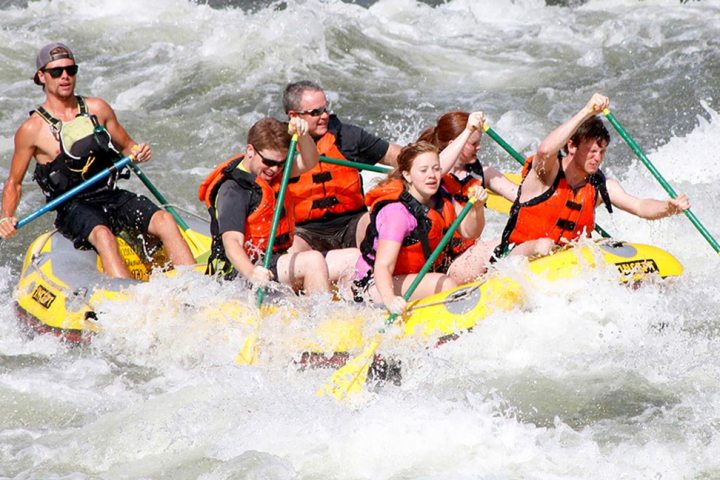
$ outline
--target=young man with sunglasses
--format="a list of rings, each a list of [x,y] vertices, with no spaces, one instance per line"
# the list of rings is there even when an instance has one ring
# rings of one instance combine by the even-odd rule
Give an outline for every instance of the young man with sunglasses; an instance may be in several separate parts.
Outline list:
[[[367,210],[364,201],[362,179],[358,169],[321,162],[314,168],[301,176],[288,187],[297,200],[295,211],[297,225],[293,251],[302,251],[313,249],[325,252],[331,250],[357,247],[364,236],[368,221]],[[284,110],[290,118],[301,118],[308,122],[310,135],[314,138],[320,155],[368,164],[384,163],[396,167],[396,159],[401,147],[395,144],[391,144],[355,125],[343,123],[330,110],[326,95],[322,88],[314,82],[304,80],[286,85],[283,97]],[[327,259],[331,269],[333,261]]]
[[[317,251],[286,253],[293,241],[294,223],[292,212],[293,198],[287,191],[284,204],[278,207],[276,200],[284,168],[292,168],[290,175],[295,177],[315,166],[319,158],[315,144],[309,134],[307,122],[297,117],[292,119],[289,126],[270,116],[256,122],[248,132],[246,152],[232,157],[216,168],[201,185],[198,195],[208,208],[211,217],[212,249],[207,274],[221,274],[228,281],[240,276],[255,286],[263,286],[273,279],[306,293],[326,292],[330,289],[328,269],[324,257]],[[272,230],[272,222],[276,208],[281,208],[281,217],[276,229],[270,267],[266,269],[260,261],[265,253]],[[292,165],[285,165],[291,138],[289,131],[298,133],[298,145],[300,153]]]
[[[36,162],[34,178],[41,187],[48,202],[109,167],[122,156],[133,155],[136,162],[150,161],[152,151],[146,143],[137,145],[119,122],[112,107],[100,98],[81,97],[74,94],[78,69],[73,52],[65,44],[54,42],[41,48],[36,58],[36,70],[33,81],[44,89],[45,100],[20,127],[15,135],[15,148],[8,177],[4,185],[0,218],[0,237],[7,238],[15,235],[17,220],[14,214],[21,198],[22,182],[33,158]],[[175,265],[193,265],[195,261],[171,215],[161,210],[147,198],[115,187],[117,173],[104,182],[100,182],[58,206],[55,225],[63,235],[73,240],[75,248],[94,248],[100,257],[105,274],[113,277],[132,278],[118,250],[115,235],[126,228],[157,236],[163,242],[170,261]]]

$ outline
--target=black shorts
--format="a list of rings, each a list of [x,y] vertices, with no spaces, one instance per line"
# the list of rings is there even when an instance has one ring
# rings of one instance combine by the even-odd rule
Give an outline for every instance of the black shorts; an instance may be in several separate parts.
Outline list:
[[[305,241],[314,249],[323,252],[336,249],[349,248],[357,247],[356,237],[356,233],[359,220],[365,212],[361,211],[328,219],[309,222],[304,223],[295,227],[295,235],[301,238]]]
[[[116,235],[125,229],[147,235],[151,217],[161,209],[146,197],[124,190],[119,189],[112,191],[99,193],[88,198],[72,199],[58,207],[58,214],[55,225],[62,234],[73,241],[75,248],[82,249],[93,249],[92,245],[88,242],[88,237],[94,228],[100,225],[110,228]]]

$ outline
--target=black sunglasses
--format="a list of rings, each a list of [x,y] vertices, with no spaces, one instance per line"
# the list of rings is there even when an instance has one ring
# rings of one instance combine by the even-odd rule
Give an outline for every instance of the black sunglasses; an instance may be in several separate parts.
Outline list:
[[[309,115],[313,117],[317,117],[327,112],[329,113],[329,107],[326,103],[326,105],[311,110],[297,111],[298,115]]]
[[[286,162],[286,160],[277,160],[269,159],[263,156],[258,149],[257,149],[253,146],[255,152],[259,155],[262,162],[265,166],[270,167],[276,167],[283,168]]]
[[[43,68],[42,71],[49,74],[52,78],[56,79],[60,77],[64,71],[70,76],[72,77],[76,75],[78,71],[78,65],[69,65],[71,66],[59,67],[47,68]]]

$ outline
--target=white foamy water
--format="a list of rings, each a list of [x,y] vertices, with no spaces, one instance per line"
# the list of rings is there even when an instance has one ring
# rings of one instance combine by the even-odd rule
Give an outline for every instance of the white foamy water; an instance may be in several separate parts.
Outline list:
[[[572,281],[523,280],[528,299],[525,307],[495,314],[453,342],[431,349],[426,342],[393,342],[387,334],[378,351],[402,363],[402,384],[365,392],[350,406],[314,396],[331,372],[297,369],[298,343],[318,320],[363,315],[371,332],[383,322],[382,313],[317,298],[289,300],[260,324],[260,364],[239,366],[233,360],[258,316],[251,293],[189,273],[170,279],[159,276],[128,291],[129,300],[101,306],[101,332],[88,347],[69,349],[50,336],[24,339],[15,323],[12,295],[27,244],[52,225],[51,214],[34,221],[0,249],[0,479],[411,479],[720,478],[720,381],[717,255],[684,215],[652,223],[599,209],[598,222],[617,238],[657,246],[675,255],[686,269],[678,280],[649,282],[636,291],[620,285],[611,269],[590,270]],[[521,153],[530,154],[548,131],[579,109],[596,90],[609,95],[612,110],[670,184],[690,196],[696,216],[717,239],[720,235],[716,162],[719,143],[720,2],[703,0],[697,2],[613,0],[546,6],[542,0],[428,2],[388,0],[347,3],[337,0],[225,2],[58,1],[0,2],[0,178],[8,174],[15,130],[43,95],[31,81],[37,48],[50,40],[68,41],[79,60],[78,93],[103,97],[111,103],[133,138],[152,143],[155,158],[144,170],[174,205],[205,216],[196,196],[197,185],[218,162],[243,149],[248,126],[264,115],[282,116],[280,96],[286,82],[310,77],[324,84],[337,115],[398,143],[409,142],[446,110],[485,110],[493,128]],[[613,131],[604,170],[636,195],[664,198],[667,193]],[[518,171],[516,162],[486,137],[480,158],[505,171]],[[42,197],[28,174],[18,214],[22,217],[41,205]],[[487,238],[499,235],[505,220],[490,213]],[[215,311],[231,298],[246,306],[239,312]],[[524,266],[507,263],[497,267],[518,277]],[[135,178],[123,185],[139,192],[144,188]]]

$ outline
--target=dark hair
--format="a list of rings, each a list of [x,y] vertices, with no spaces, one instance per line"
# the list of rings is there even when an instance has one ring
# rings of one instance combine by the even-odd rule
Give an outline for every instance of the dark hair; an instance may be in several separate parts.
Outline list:
[[[288,123],[280,121],[272,117],[265,117],[254,124],[248,132],[247,143],[252,145],[257,150],[277,150],[283,152],[287,152],[291,140],[291,136],[288,132]]]
[[[285,87],[283,94],[283,107],[286,114],[291,110],[299,110],[301,109],[300,105],[304,92],[309,90],[323,92],[323,89],[316,83],[309,80],[301,80],[301,81],[290,83]]]
[[[587,140],[594,140],[600,145],[604,144],[606,147],[610,141],[610,135],[602,120],[597,116],[593,116],[581,124],[575,132],[570,138],[574,145],[579,146],[582,141]],[[568,153],[567,144],[563,149],[564,153]]]
[[[379,183],[382,185],[394,180],[400,179],[407,187],[407,183],[401,173],[408,171],[412,168],[415,159],[421,154],[430,152],[438,154],[438,148],[429,142],[423,141],[418,142],[409,144],[402,148],[397,158],[398,167],[388,174],[388,178]]]
[[[445,149],[449,143],[464,131],[467,125],[469,113],[462,111],[453,111],[441,115],[437,120],[436,125],[425,130],[419,136],[418,141],[425,141],[433,144],[441,151]]]

